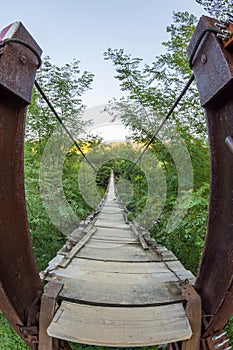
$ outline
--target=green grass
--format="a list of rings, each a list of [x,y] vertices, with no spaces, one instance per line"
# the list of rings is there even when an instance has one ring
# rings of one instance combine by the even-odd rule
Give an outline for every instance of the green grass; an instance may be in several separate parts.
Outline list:
[[[20,337],[19,337],[15,331],[9,324],[1,312],[0,315],[0,349],[3,350],[27,350],[29,349]]]

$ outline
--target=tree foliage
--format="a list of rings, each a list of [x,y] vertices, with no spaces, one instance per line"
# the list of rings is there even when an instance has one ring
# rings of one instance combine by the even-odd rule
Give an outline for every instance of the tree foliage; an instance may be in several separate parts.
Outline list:
[[[93,74],[86,71],[80,72],[79,61],[75,59],[72,62],[61,67],[52,64],[48,56],[44,60],[42,65],[37,74],[37,80],[45,93],[63,121],[72,132],[74,136],[78,136],[83,129],[84,123],[80,115],[84,108],[85,107],[82,102],[82,96],[87,90],[91,88],[91,84],[93,80]],[[35,87],[33,91],[32,104],[28,107],[26,133],[26,138],[32,140],[39,140],[48,139],[54,131],[58,123],[47,104],[42,98]]]
[[[213,17],[220,19],[227,15],[227,13],[232,13],[233,15],[233,4],[231,0],[196,0],[197,3],[203,6],[204,9]]]
[[[166,177],[167,189],[167,198],[163,212],[151,230],[157,241],[165,245],[174,252],[187,267],[196,273],[200,260],[205,234],[207,217],[209,186],[209,161],[208,146],[206,140],[206,128],[204,114],[200,106],[197,90],[194,84],[189,90],[165,126],[160,132],[160,137],[151,144],[150,149],[161,163]],[[196,24],[197,20],[194,16],[186,12],[174,13],[172,25],[166,27],[171,39],[163,43],[166,52],[155,59],[153,63],[149,65],[144,63],[142,59],[125,53],[123,49],[109,49],[104,54],[106,60],[111,60],[116,70],[116,77],[119,81],[122,90],[128,92],[128,97],[114,102],[108,108],[109,113],[115,118],[120,118],[124,124],[130,127],[133,133],[133,139],[145,143],[149,141],[179,94],[187,80],[191,75],[191,70],[188,63],[187,48]],[[174,130],[184,141],[191,157],[194,174],[194,189],[191,200],[184,209],[187,213],[180,225],[171,232],[167,232],[166,227],[173,208],[177,205],[176,200],[178,192],[178,181],[176,165],[173,160],[165,143],[161,139],[167,140],[168,144],[174,142],[170,129]],[[132,215],[136,215],[141,210],[143,203],[138,191],[145,192],[145,181],[142,174],[138,175],[134,172],[131,177],[136,184],[137,194],[134,201],[128,205]],[[191,249],[193,254],[189,255]]]
[[[125,54],[123,49],[109,49],[104,54],[106,60],[112,61],[117,73],[116,77],[119,81],[122,90],[129,93],[129,97],[118,101],[113,101],[110,110],[114,117],[120,117],[127,126],[130,126],[135,133],[145,138],[151,137],[160,121],[167,113],[188,79],[191,75],[191,71],[188,64],[187,47],[196,24],[196,17],[185,12],[179,12],[174,14],[174,23],[166,28],[170,35],[170,40],[162,44],[166,47],[166,53],[160,56],[150,65],[143,63],[142,58],[134,58],[129,54]],[[205,136],[206,134],[205,119],[201,109],[196,87],[194,84],[189,90],[173,114],[172,119],[173,124],[180,129],[187,129],[191,132]]]

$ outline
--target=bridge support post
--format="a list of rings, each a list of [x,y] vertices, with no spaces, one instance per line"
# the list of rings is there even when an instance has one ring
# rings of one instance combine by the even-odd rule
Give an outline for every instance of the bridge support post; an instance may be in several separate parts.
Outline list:
[[[196,81],[201,103],[205,110],[208,128],[211,162],[210,166],[211,170],[209,212],[206,239],[195,287],[201,297],[205,320],[203,324],[202,342],[207,350],[212,348],[207,340],[210,336],[213,340],[223,328],[233,312],[233,260],[232,256],[233,248],[233,182],[232,178],[233,170],[233,144],[232,140],[233,134],[233,61],[232,40],[224,35],[217,37],[216,30],[221,30],[215,25],[217,20],[203,16],[200,20],[191,40],[188,51]],[[233,31],[233,26],[230,22],[225,24],[225,30]],[[227,347],[227,341],[223,344]]]
[[[39,350],[59,350],[59,343],[47,334],[47,329],[51,322],[52,322],[56,309],[56,297],[57,299],[59,293],[63,287],[63,284],[58,282],[49,282],[46,287],[44,291],[43,295],[41,299],[40,320],[39,339]]]
[[[200,348],[201,329],[202,321],[202,310],[201,299],[197,292],[195,290],[192,285],[188,284],[186,285],[182,285],[181,287],[183,296],[184,296],[187,301],[186,312],[186,314],[189,320],[193,333],[192,337],[187,341],[183,341],[182,344],[182,350],[199,350]]]
[[[37,323],[40,295],[42,288],[33,253],[29,232],[25,206],[24,189],[24,173],[23,169],[24,159],[24,131],[26,108],[30,102],[35,75],[38,66],[41,50],[37,44],[21,23],[17,22],[4,29],[0,34],[0,165],[0,285],[0,308],[10,323],[32,349],[36,349],[38,334]]]

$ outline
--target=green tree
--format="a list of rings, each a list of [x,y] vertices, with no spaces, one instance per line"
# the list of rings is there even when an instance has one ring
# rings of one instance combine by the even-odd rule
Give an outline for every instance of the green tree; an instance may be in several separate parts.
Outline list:
[[[233,15],[233,4],[231,1],[227,0],[196,0],[197,3],[203,6],[204,9],[212,16],[216,18],[224,18],[224,15],[225,17],[227,13],[232,13]]]
[[[85,107],[82,101],[82,96],[91,86],[93,79],[93,74],[86,71],[80,72],[79,61],[75,59],[72,62],[61,67],[52,64],[49,57],[44,58],[42,65],[37,74],[37,80],[45,93],[68,128],[72,131],[73,135],[77,137],[83,129],[84,125],[81,115]],[[38,91],[34,88],[33,92],[32,103],[28,108],[26,130],[26,138],[32,140],[41,140],[49,138],[58,124],[56,119],[44,100],[43,100]]]
[[[129,92],[128,98],[113,102],[110,108],[112,113],[115,117],[119,117],[138,135],[148,138],[153,134],[160,121],[166,114],[174,102],[178,94],[183,88],[185,83],[191,75],[191,70],[188,63],[187,47],[195,27],[197,20],[194,16],[186,12],[174,13],[174,23],[166,28],[170,35],[170,40],[162,44],[166,47],[166,53],[160,56],[150,65],[144,64],[141,58],[132,58],[130,54],[125,54],[122,49],[109,49],[104,54],[105,60],[111,60],[117,72],[116,78],[120,81],[121,90]],[[199,98],[195,84],[193,84],[173,114],[171,122],[179,129],[185,129],[189,128],[189,132],[206,136],[205,120],[203,112],[200,108]]]

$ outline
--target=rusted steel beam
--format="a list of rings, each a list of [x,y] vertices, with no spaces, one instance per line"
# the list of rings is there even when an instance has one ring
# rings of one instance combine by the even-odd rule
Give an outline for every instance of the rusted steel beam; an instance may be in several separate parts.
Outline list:
[[[59,350],[59,343],[47,334],[47,329],[50,324],[52,321],[55,313],[56,307],[56,300],[59,294],[59,293],[63,287],[63,284],[58,282],[49,282],[46,286],[46,287],[41,300],[40,319],[39,342],[39,350]]]
[[[202,325],[202,306],[201,299],[199,295],[195,290],[192,285],[188,284],[189,285],[183,285],[181,286],[182,294],[185,298],[187,300],[186,313],[187,316],[192,329],[193,334],[191,338],[189,340],[185,341],[182,342],[182,350],[200,350],[201,329]]]
[[[216,20],[203,16],[200,20],[189,45],[189,56],[196,51],[192,61],[193,69],[196,80],[202,106],[205,110],[208,128],[211,162],[210,166],[211,170],[209,212],[206,239],[195,287],[201,297],[203,309],[206,315],[205,329],[203,339],[213,335],[222,329],[233,312],[233,260],[232,256],[233,248],[233,183],[232,179],[233,167],[233,158],[231,142],[233,135],[233,52],[213,33],[206,33],[197,46],[201,34],[208,28],[217,29],[215,25]]]
[[[167,350],[180,350],[180,348],[181,344],[177,343],[169,343],[171,344],[167,344],[166,349]]]
[[[186,314],[188,318],[193,334],[189,340],[177,343],[171,343],[167,345],[166,350],[201,350],[201,339],[202,317],[202,306],[201,299],[199,295],[195,290],[193,286],[189,284],[184,284],[180,286],[182,293],[187,302],[186,309]]]
[[[0,308],[16,331],[23,336],[18,326],[33,326],[33,322],[36,322],[36,311],[34,321],[32,315],[37,308],[33,303],[42,287],[37,269],[30,239],[25,205],[24,186],[24,131],[26,108],[30,100],[36,71],[38,67],[38,57],[33,53],[35,49],[41,55],[41,50],[34,40],[21,23],[16,23],[3,30],[0,34],[1,55],[0,60],[0,271],[1,293]],[[5,38],[19,40],[29,45],[29,48],[22,44],[11,41],[5,42]],[[34,344],[29,342],[31,349],[35,348]],[[32,317],[28,325],[28,316]]]

